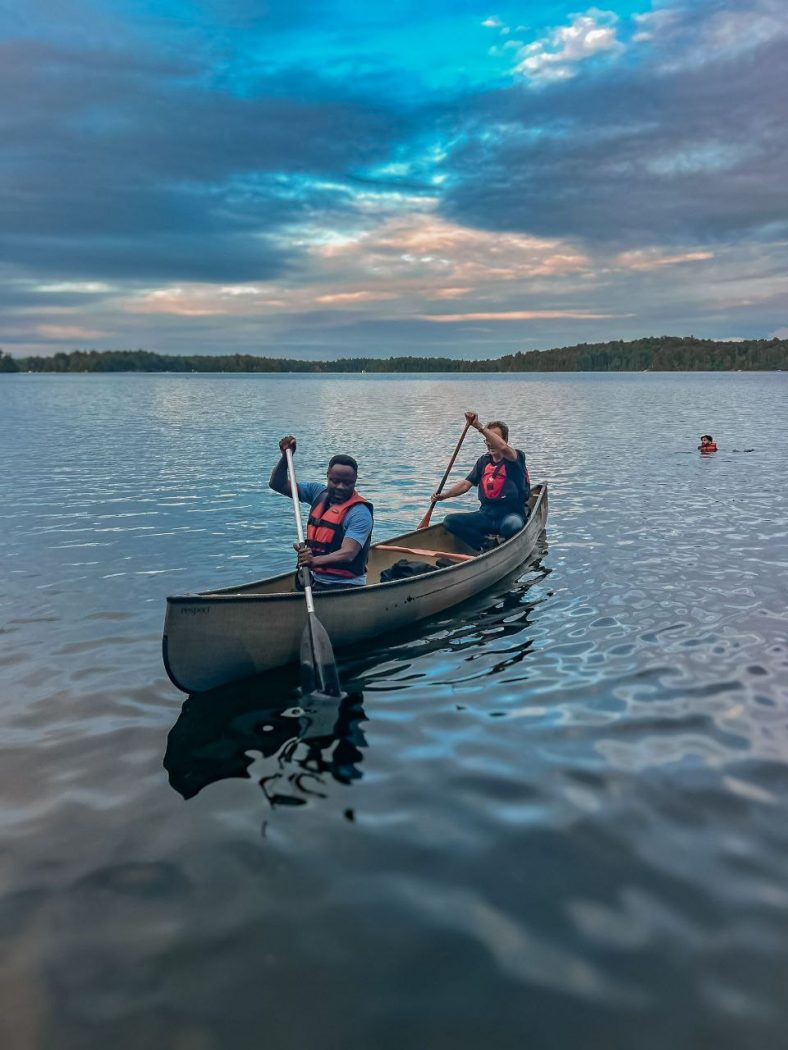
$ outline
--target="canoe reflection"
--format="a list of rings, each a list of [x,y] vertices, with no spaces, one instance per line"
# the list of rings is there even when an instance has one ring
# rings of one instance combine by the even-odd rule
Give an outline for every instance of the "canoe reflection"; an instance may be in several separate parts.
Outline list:
[[[170,785],[187,800],[211,783],[230,778],[250,778],[249,767],[261,756],[271,759],[271,771],[260,778],[259,785],[271,806],[304,805],[310,798],[324,796],[327,776],[345,785],[362,778],[360,767],[366,742],[361,726],[366,719],[362,694],[356,692],[339,699],[323,698],[311,707],[299,707],[300,697],[295,689],[271,689],[272,676],[189,696],[169,734],[163,764],[168,773]],[[261,697],[279,696],[278,703]]]

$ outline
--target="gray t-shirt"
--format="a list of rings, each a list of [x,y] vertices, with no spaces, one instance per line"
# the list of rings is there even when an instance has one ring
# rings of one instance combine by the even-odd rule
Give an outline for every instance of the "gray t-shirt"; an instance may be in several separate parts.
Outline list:
[[[342,522],[345,537],[353,539],[363,548],[373,528],[373,518],[369,508],[361,504],[356,504],[348,510]],[[366,575],[351,577],[339,577],[313,570],[312,575],[317,582],[344,586],[353,585],[362,586],[366,584]],[[326,486],[318,483],[298,483],[298,489],[299,501],[311,506]]]

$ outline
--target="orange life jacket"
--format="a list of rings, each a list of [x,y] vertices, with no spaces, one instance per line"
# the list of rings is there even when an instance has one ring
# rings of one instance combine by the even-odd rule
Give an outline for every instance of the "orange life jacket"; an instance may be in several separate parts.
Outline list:
[[[344,538],[344,530],[342,523],[348,511],[355,505],[364,504],[373,514],[373,505],[357,492],[342,504],[329,504],[328,499],[328,490],[324,489],[317,497],[311,507],[306,530],[306,543],[316,556],[335,552],[341,548]],[[344,566],[318,567],[318,573],[347,578],[365,575],[371,536],[371,532],[365,544],[352,561]]]
[[[717,444],[713,442],[706,445],[700,445],[699,450],[702,454],[709,453],[717,451]]]

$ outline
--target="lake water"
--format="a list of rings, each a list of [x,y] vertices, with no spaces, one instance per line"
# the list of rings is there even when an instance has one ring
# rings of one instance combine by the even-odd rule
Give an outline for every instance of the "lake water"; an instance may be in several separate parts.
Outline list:
[[[2,832],[0,1042],[10,1050],[293,1048],[474,1050],[478,1048],[783,1048],[788,1024],[788,628],[787,378],[783,373],[493,376],[7,376],[0,379]],[[304,717],[291,671],[208,696],[185,698],[167,680],[159,655],[165,595],[248,582],[292,565],[291,506],[265,487],[282,433],[297,434],[299,477],[319,481],[329,454],[346,451],[360,459],[360,490],[375,502],[377,539],[416,526],[459,435],[467,407],[507,421],[535,480],[550,480],[550,516],[543,546],[518,580],[408,635],[382,639],[339,663],[356,692],[338,709]],[[484,448],[472,434],[457,464],[466,470]],[[721,451],[703,460],[693,449],[708,430]],[[438,510],[474,509],[472,493]]]

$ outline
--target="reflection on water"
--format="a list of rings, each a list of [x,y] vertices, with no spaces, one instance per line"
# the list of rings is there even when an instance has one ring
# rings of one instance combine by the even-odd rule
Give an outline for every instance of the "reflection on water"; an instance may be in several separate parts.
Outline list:
[[[609,1050],[783,1050],[788,1022],[788,743],[786,589],[788,558],[788,377],[781,375],[596,375],[429,377],[13,376],[0,378],[0,592],[3,880],[0,907],[0,1046],[31,1050],[278,1048],[510,1050],[599,1046]],[[302,706],[294,671],[185,700],[168,683],[159,660],[164,595],[247,582],[292,567],[291,507],[265,488],[281,433],[299,434],[299,476],[316,479],[337,450],[359,454],[364,494],[375,502],[378,538],[415,527],[454,447],[467,406],[508,421],[535,478],[551,481],[549,540],[516,578],[429,623],[338,656],[349,699],[317,711]],[[472,435],[463,447],[455,477],[463,476],[481,450]],[[721,450],[703,460],[695,450],[699,433],[713,432]]]
[[[363,776],[360,768],[366,743],[361,726],[366,719],[361,694],[346,694],[342,699],[322,698],[311,706],[297,706],[292,695],[286,700],[271,702],[270,696],[287,693],[287,676],[268,676],[265,682],[266,701],[261,698],[262,682],[255,680],[191,696],[184,702],[178,719],[168,735],[164,764],[171,786],[186,799],[192,798],[208,785],[229,778],[250,778],[250,768],[254,763],[259,785],[270,807],[300,805],[322,796],[326,776],[342,784],[349,784]],[[272,761],[269,768],[261,772],[257,754]]]
[[[493,676],[502,682],[526,681],[527,668],[518,668],[534,646],[533,612],[553,595],[547,583],[551,570],[542,562],[547,553],[547,533],[542,533],[528,562],[493,588],[435,618],[367,645],[360,656],[342,661],[342,667],[366,688],[393,690],[406,688],[424,676],[414,664],[423,662],[432,654],[446,654],[451,670],[449,675],[437,674],[435,662],[431,661],[430,685],[439,687],[447,682],[468,682]]]
[[[537,583],[543,584],[549,573],[539,561],[548,551],[544,533],[530,562],[491,593],[483,594],[442,616],[363,648],[355,659],[340,660],[343,679],[352,683],[344,698],[303,698],[294,686],[291,668],[203,693],[190,695],[170,732],[163,764],[172,787],[185,799],[191,799],[209,784],[231,778],[256,779],[270,808],[300,806],[325,796],[326,777],[346,786],[362,778],[361,764],[367,741],[361,725],[369,720],[364,708],[362,687],[372,691],[405,689],[422,675],[413,671],[411,662],[437,652],[466,653],[464,662],[473,665],[455,682],[500,675],[524,661],[534,644],[528,628],[534,609],[549,596],[549,590],[530,600],[527,594]],[[441,676],[431,677],[432,686],[441,686]],[[272,760],[263,768],[257,756]],[[352,820],[353,809],[344,812]]]

